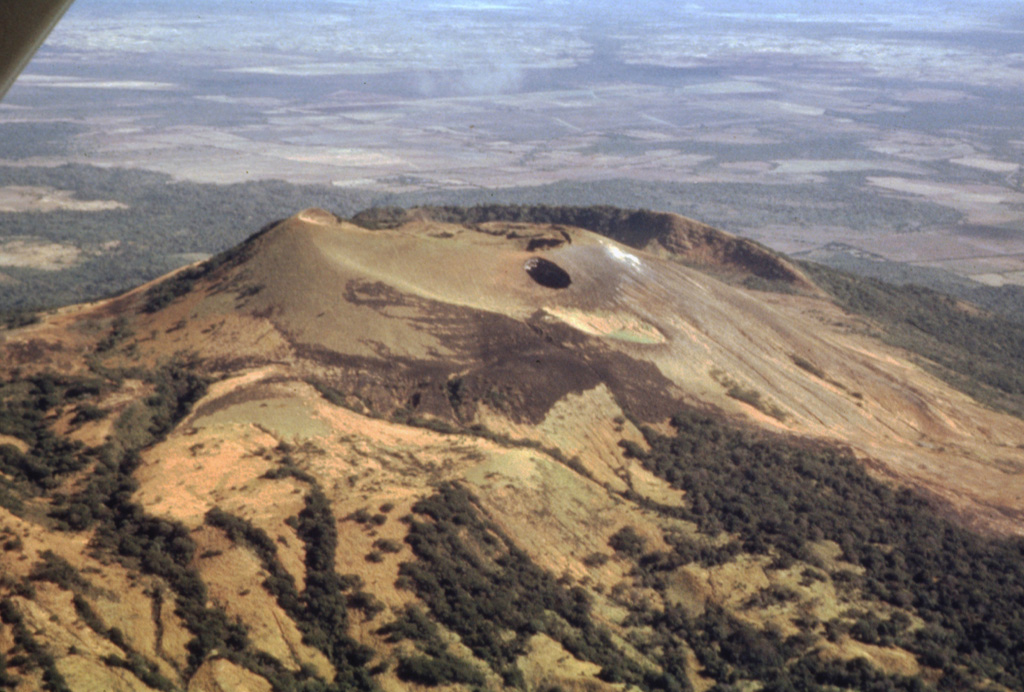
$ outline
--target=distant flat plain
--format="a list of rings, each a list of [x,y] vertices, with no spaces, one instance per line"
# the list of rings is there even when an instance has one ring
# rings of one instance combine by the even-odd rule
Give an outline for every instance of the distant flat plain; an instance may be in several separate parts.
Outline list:
[[[203,184],[275,179],[381,193],[399,201],[506,201],[612,202],[681,212],[798,256],[839,250],[945,270],[992,285],[1024,282],[1024,12],[1010,2],[897,5],[859,3],[849,14],[823,13],[815,3],[772,3],[773,11],[727,2],[679,6],[649,2],[632,12],[564,3],[538,9],[524,2],[317,3],[317,11],[270,3],[163,3],[127,10],[108,0],[79,1],[0,107],[0,166],[51,166],[69,162],[156,171]],[[0,198],[37,206],[6,210],[39,213],[61,204],[60,191],[46,191],[48,208],[32,192],[0,190]],[[555,189],[576,191],[551,201]]]

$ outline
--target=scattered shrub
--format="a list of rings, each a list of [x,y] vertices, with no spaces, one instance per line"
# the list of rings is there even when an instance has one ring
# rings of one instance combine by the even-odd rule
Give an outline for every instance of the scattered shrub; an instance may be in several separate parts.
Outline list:
[[[396,541],[388,539],[378,539],[373,544],[374,548],[385,553],[396,553],[400,552],[402,548],[402,544]]]
[[[627,526],[621,529],[609,538],[609,544],[616,552],[631,557],[637,557],[642,553],[646,542],[644,538],[638,535],[633,527]]]
[[[429,686],[436,686],[446,684],[458,684],[483,685],[486,681],[485,676],[477,669],[469,663],[448,654],[443,654],[437,658],[422,656],[416,656],[401,658],[396,669],[397,676],[404,681]]]

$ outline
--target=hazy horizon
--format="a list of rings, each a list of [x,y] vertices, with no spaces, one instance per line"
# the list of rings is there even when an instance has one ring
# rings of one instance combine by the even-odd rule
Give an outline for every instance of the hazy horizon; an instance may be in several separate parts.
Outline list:
[[[301,8],[278,2],[134,3],[78,0],[0,106],[0,163],[47,166],[68,162],[159,171],[183,180],[217,184],[274,179],[444,200],[489,199],[503,190],[540,190],[515,194],[514,199],[551,199],[546,186],[566,183],[604,186],[567,201],[596,203],[617,180],[616,203],[677,210],[789,252],[812,252],[841,243],[886,259],[938,266],[995,284],[1024,282],[1024,49],[1024,11],[1018,2],[730,2],[613,4],[393,0],[369,4],[338,0]]]

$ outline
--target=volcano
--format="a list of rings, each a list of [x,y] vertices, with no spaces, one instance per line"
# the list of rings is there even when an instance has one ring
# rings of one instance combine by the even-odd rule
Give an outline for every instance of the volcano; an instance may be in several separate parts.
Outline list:
[[[1024,622],[1013,606],[1024,593],[1023,426],[1015,414],[986,404],[936,363],[886,338],[884,324],[844,308],[815,274],[756,244],[675,215],[596,208],[373,209],[348,221],[314,208],[269,225],[238,247],[113,299],[51,311],[37,323],[0,333],[5,375],[0,443],[4,541],[0,647],[13,689],[480,689],[577,690],[926,688],[934,684],[1022,688]],[[951,314],[984,321],[977,308],[949,301]]]

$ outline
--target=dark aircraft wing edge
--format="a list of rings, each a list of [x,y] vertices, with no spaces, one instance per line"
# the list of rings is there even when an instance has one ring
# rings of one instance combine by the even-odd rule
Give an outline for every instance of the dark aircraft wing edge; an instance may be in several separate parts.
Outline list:
[[[43,42],[54,26],[74,0],[0,0],[0,100],[4,97],[17,77]]]

